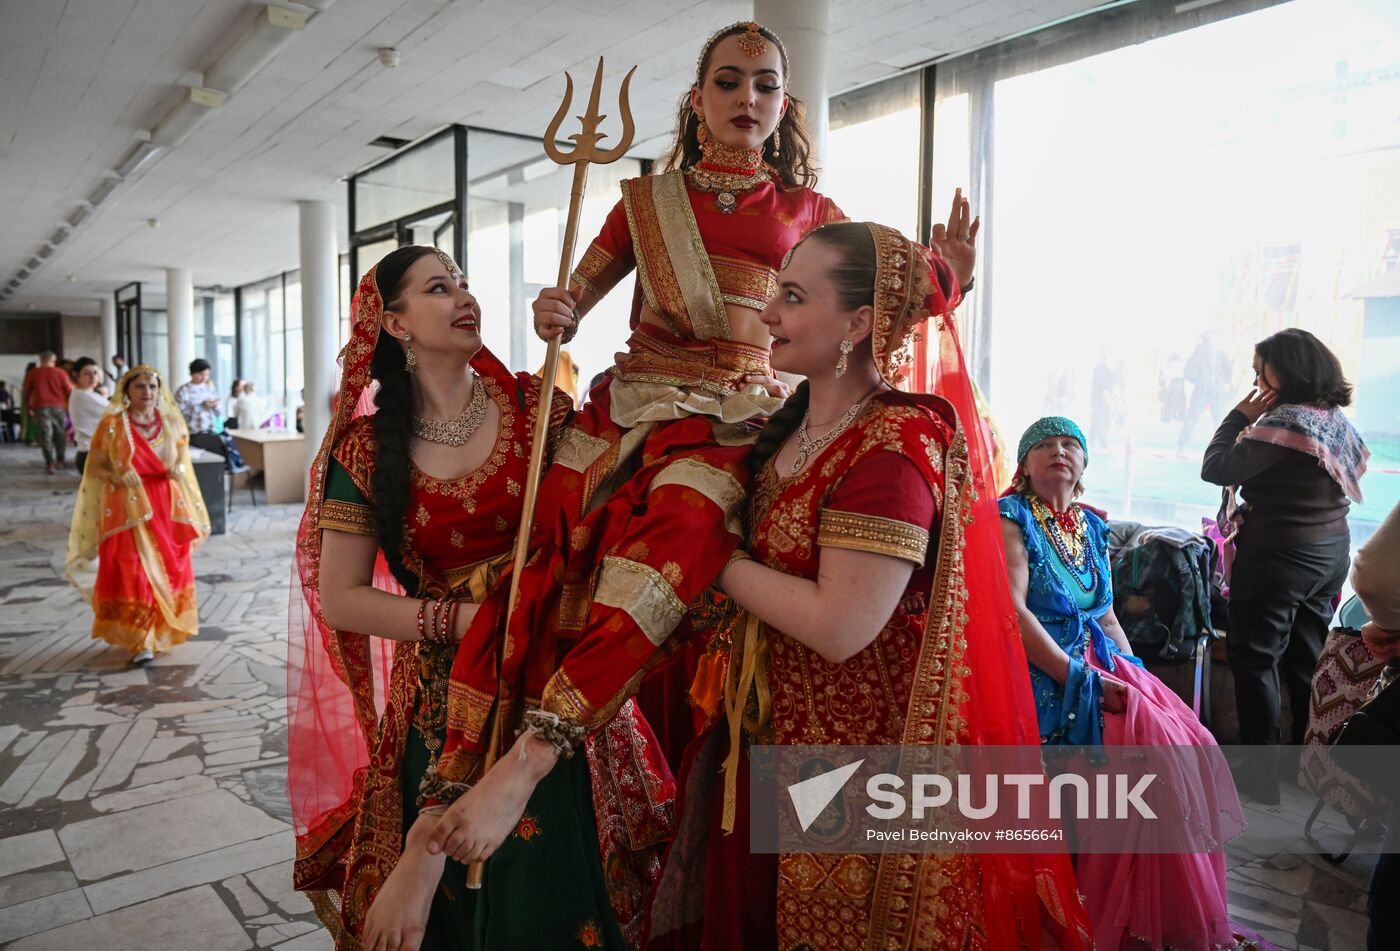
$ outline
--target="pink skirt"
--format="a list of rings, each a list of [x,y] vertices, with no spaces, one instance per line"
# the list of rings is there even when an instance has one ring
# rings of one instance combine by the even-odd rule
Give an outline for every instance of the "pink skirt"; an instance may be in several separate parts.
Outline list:
[[[1166,810],[1187,815],[1202,836],[1218,842],[1216,851],[1194,854],[1080,853],[1075,871],[1092,927],[1096,947],[1103,951],[1171,948],[1186,951],[1213,951],[1235,947],[1228,915],[1224,843],[1244,828],[1243,811],[1222,754],[1202,758],[1198,769],[1178,757],[1169,761],[1176,765],[1176,775],[1165,776],[1162,792],[1149,803],[1160,816]],[[1129,685],[1126,712],[1104,714],[1103,745],[1110,746],[1216,747],[1215,740],[1181,699],[1152,674],[1130,662],[1120,662],[1110,674],[1090,650],[1088,660],[1094,668]],[[1148,849],[1148,830],[1144,829],[1144,847]]]

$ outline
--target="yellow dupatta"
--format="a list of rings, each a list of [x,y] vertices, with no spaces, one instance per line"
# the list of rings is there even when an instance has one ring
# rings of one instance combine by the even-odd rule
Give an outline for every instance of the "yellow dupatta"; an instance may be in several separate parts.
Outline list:
[[[115,393],[95,431],[75,502],[65,560],[65,576],[91,604],[101,542],[119,533],[140,527],[153,517],[153,509],[144,484],[129,486],[122,481],[122,474],[132,470],[135,447],[127,412],[126,387],[135,376],[150,375],[161,381],[158,372],[144,364],[129,369],[118,382]],[[161,417],[163,438],[151,447],[170,472],[171,520],[192,526],[197,534],[191,548],[197,547],[210,533],[210,522],[188,452],[188,431],[168,387],[161,383],[157,411]],[[162,613],[170,626],[193,633],[198,620],[181,617],[159,552],[146,534],[138,531],[136,547]]]

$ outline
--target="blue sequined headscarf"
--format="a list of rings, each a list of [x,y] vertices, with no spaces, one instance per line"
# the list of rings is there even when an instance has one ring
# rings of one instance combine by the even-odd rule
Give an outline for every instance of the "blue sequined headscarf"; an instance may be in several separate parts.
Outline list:
[[[1017,452],[1017,464],[1021,464],[1032,447],[1042,440],[1058,436],[1070,436],[1079,443],[1083,452],[1086,467],[1089,456],[1085,437],[1081,429],[1074,421],[1062,416],[1047,416],[1037,420],[1026,429],[1019,442]]]

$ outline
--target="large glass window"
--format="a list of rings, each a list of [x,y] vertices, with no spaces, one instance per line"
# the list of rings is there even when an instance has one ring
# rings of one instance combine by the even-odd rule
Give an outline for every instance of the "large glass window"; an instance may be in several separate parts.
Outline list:
[[[439,135],[356,176],[354,180],[354,220],[351,227],[357,231],[400,218],[409,213],[450,201],[454,195],[454,146],[450,129]]]
[[[540,141],[473,129],[468,131],[468,278],[483,310],[483,337],[487,346],[514,370],[537,371],[543,362],[546,346],[534,335],[530,303],[542,288],[556,284],[572,179],[572,167],[559,167],[544,155]],[[592,310],[568,350],[579,369],[579,390],[585,389],[591,377],[612,365],[618,343],[627,337],[631,300],[630,287],[617,288]],[[619,180],[640,174],[640,161],[626,158],[610,165],[590,167],[574,259],[581,256],[620,197]]]
[[[265,399],[271,401],[278,390],[285,386],[278,377],[283,367],[280,336],[275,348],[273,338],[275,333],[280,333],[282,315],[281,276],[242,287],[239,322],[242,350],[242,377],[254,385],[255,391]]]
[[[1219,490],[1199,480],[1202,452],[1217,424],[1251,386],[1253,345],[1278,329],[1302,326],[1335,351],[1357,390],[1351,413],[1374,451],[1364,505],[1352,507],[1353,539],[1361,542],[1400,497],[1400,360],[1399,281],[1380,280],[1394,264],[1393,237],[1400,229],[1400,139],[1400,7],[1382,0],[1296,0],[1141,42],[1143,26],[1126,7],[1116,49],[1092,31],[1064,31],[1065,41],[1023,46],[1004,59],[975,55],[938,68],[940,102],[935,117],[935,214],[957,185],[968,187],[985,220],[978,289],[965,309],[978,376],[1009,439],[1040,414],[1059,413],[1079,419],[1091,439],[1090,498],[1118,517],[1198,527],[1218,507]],[[1200,12],[1222,17],[1225,6]]]
[[[899,229],[908,236],[917,237],[921,127],[920,76],[912,74],[837,97],[831,102],[827,154],[818,187],[852,219],[876,221]]]
[[[212,380],[226,398],[236,374],[236,321],[234,311],[234,296],[229,290],[196,290],[194,306],[195,340],[195,355],[208,360],[212,367]]]

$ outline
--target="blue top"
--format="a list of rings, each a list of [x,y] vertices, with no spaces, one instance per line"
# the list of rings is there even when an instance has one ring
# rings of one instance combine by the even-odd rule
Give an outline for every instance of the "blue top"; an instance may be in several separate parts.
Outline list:
[[[1072,582],[1071,569],[1064,565],[1032,514],[1028,500],[1018,493],[999,499],[999,513],[1019,526],[1026,546],[1029,572],[1026,606],[1070,659],[1069,674],[1063,686],[1035,665],[1030,665],[1031,682],[1042,744],[1102,745],[1101,681],[1098,672],[1083,660],[1087,643],[1093,642],[1096,655],[1111,672],[1120,659],[1142,666],[1137,658],[1123,654],[1103,630],[1098,620],[1111,608],[1113,599],[1110,567],[1108,561],[1108,525],[1092,511],[1081,509],[1086,525],[1090,563],[1098,578],[1088,594]]]

